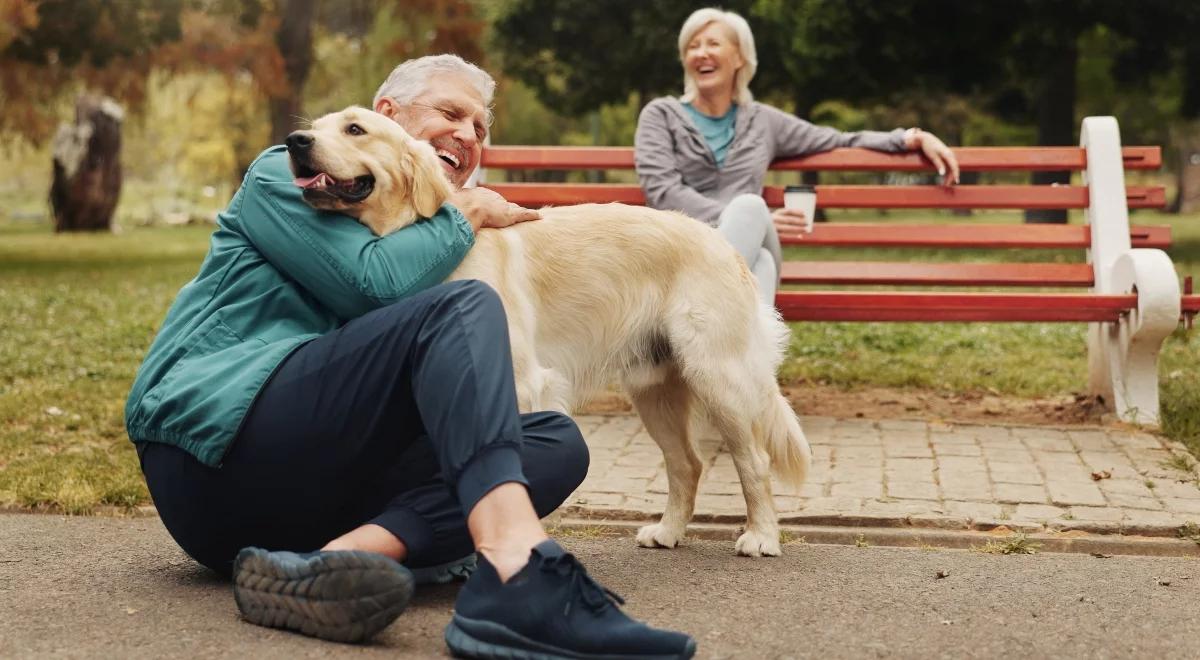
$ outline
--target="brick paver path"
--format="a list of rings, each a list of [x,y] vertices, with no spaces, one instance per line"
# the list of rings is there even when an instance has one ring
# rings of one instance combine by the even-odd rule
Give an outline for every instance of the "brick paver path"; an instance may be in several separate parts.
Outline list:
[[[1196,475],[1167,464],[1173,455],[1188,456],[1182,445],[1145,432],[1116,428],[1061,428],[807,417],[801,423],[814,452],[814,466],[806,484],[796,494],[776,484],[776,499],[781,522],[794,524],[921,527],[986,530],[1001,526],[1023,531],[1076,530],[1103,533],[1173,535],[1184,522],[1200,521],[1200,491]],[[586,480],[567,504],[567,515],[652,520],[662,512],[668,487],[661,454],[635,415],[577,417],[592,452],[592,465]],[[745,508],[733,463],[716,439],[697,433],[706,468],[697,503],[696,521],[743,522]]]

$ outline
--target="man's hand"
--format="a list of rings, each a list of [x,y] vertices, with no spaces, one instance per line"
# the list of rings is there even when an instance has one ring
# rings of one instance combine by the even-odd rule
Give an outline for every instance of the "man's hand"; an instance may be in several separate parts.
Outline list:
[[[931,161],[943,179],[943,184],[949,186],[959,182],[959,166],[956,158],[952,151],[938,138],[933,134],[914,127],[908,131],[905,137],[905,144],[908,149],[913,150],[920,149],[925,156]]]
[[[541,219],[540,212],[522,207],[506,200],[499,194],[489,189],[476,187],[461,189],[453,192],[447,201],[459,209],[477,232],[481,227],[503,228],[520,222]]]
[[[808,220],[800,209],[779,208],[772,211],[772,219],[777,232],[780,238],[802,238],[807,232]]]

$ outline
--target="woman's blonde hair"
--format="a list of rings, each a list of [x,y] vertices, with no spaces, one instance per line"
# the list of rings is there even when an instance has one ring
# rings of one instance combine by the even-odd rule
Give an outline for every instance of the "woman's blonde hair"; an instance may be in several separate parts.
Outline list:
[[[685,61],[686,48],[695,34],[711,23],[717,22],[729,28],[733,33],[744,63],[735,75],[734,86],[734,99],[738,104],[747,105],[754,99],[749,89],[749,84],[757,69],[757,58],[753,34],[747,22],[736,13],[713,8],[703,8],[694,12],[685,20],[679,35],[678,44],[681,63]],[[696,83],[685,65],[684,70],[684,93],[680,100],[686,102],[693,101],[697,95]]]

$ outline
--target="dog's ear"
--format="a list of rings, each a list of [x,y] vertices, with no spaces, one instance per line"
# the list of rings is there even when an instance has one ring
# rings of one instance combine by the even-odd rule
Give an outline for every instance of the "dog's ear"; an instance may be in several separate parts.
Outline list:
[[[411,173],[412,204],[418,215],[427,218],[434,215],[452,192],[452,187],[445,175],[438,159],[427,145],[413,145],[421,147],[408,150],[405,154],[405,170]]]

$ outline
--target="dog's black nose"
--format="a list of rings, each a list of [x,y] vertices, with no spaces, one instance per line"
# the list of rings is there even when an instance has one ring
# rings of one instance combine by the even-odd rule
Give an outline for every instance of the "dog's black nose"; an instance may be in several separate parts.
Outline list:
[[[303,131],[294,131],[286,137],[285,143],[289,151],[293,153],[306,151],[310,149],[315,139],[309,134]]]

